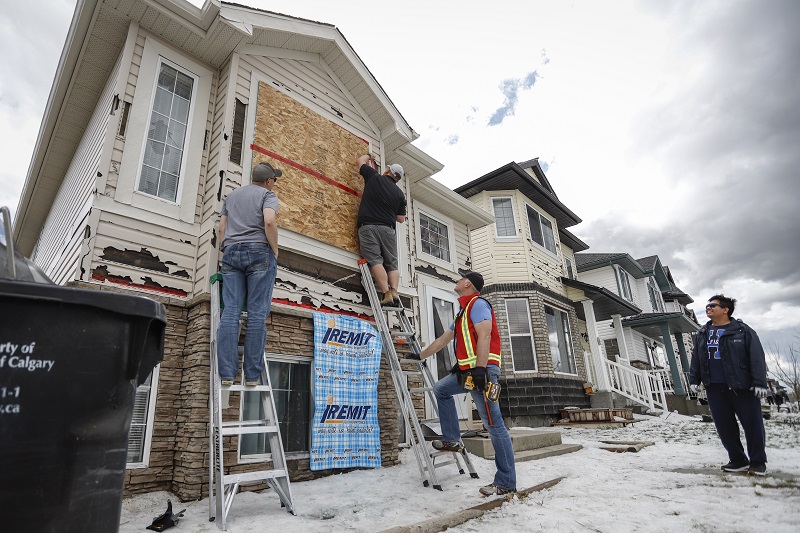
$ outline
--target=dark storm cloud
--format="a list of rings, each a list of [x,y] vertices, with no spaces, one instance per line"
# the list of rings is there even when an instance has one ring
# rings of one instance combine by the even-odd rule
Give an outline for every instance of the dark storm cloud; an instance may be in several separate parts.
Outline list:
[[[800,306],[800,177],[800,35],[796,24],[800,19],[800,2],[788,1],[653,4],[654,8],[673,22],[677,39],[672,43],[679,58],[684,58],[685,72],[675,71],[671,97],[642,114],[631,136],[638,141],[631,149],[635,156],[658,161],[672,179],[672,196],[657,199],[668,209],[680,214],[662,230],[647,230],[629,225],[616,227],[622,222],[611,216],[580,229],[595,252],[626,251],[637,257],[656,253],[672,269],[682,288],[703,303],[709,290],[720,289],[731,279],[751,280],[779,288],[748,296],[747,306],[750,314],[764,313],[778,304]]]

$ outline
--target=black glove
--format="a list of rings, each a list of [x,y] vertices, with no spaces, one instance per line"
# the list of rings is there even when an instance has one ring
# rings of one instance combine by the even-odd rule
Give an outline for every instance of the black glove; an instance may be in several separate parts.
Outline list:
[[[407,354],[405,357],[405,359],[412,360],[421,360],[421,359],[420,355],[412,352],[412,353]]]
[[[485,390],[487,378],[486,373],[486,367],[474,367],[472,371],[473,382],[476,390],[481,391]]]

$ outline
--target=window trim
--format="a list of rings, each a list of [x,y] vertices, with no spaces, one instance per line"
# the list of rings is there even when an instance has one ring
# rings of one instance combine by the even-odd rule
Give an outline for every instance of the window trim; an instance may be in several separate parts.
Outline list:
[[[564,257],[566,274],[569,279],[576,280],[575,272],[573,263],[570,258],[565,255]]]
[[[309,377],[309,427],[308,436],[309,452],[285,452],[285,458],[289,460],[310,458],[310,450],[312,443],[313,425],[315,400],[314,393],[314,373],[313,368],[314,356],[290,355],[266,352],[265,356],[268,361],[295,364],[308,364],[310,368]],[[238,464],[245,464],[265,462],[272,460],[272,453],[242,455],[242,439],[240,436],[237,445]],[[261,394],[256,391],[240,394],[240,403],[239,407],[240,419],[244,414],[244,406],[245,394]]]
[[[633,290],[630,283],[630,274],[623,268],[618,265],[614,265],[615,276],[617,284],[618,292],[619,296],[632,303],[634,302]],[[626,287],[629,294],[628,297],[623,293]]]
[[[558,242],[556,238],[556,231],[553,224],[553,221],[543,215],[540,211],[529,204],[526,203],[526,213],[528,216],[528,226],[531,242],[536,246],[554,257],[558,257]],[[541,234],[543,243],[539,244],[533,237],[533,228],[530,223],[530,218],[531,212],[537,215],[537,220]],[[546,240],[544,233],[544,226],[542,219],[546,220],[550,225],[550,229],[552,236],[554,250],[551,250],[545,246]]]
[[[512,242],[520,240],[519,228],[517,227],[515,202],[513,196],[490,196],[491,209],[491,213],[495,218],[495,223],[493,224],[495,240],[499,242]],[[495,213],[495,200],[509,200],[511,206],[513,227],[515,232],[514,235],[502,236],[498,235],[497,224],[497,217]]]
[[[546,322],[547,308],[563,313],[566,320],[561,319],[561,324],[566,326],[567,330],[564,334],[565,343],[567,344],[568,356],[570,356],[574,367],[574,372],[556,371],[555,368],[555,364],[553,364],[553,373],[560,375],[577,376],[578,372],[576,352],[575,348],[572,344],[572,335],[571,326],[569,322],[569,312],[557,306],[548,303],[544,303],[545,311],[545,327],[547,328],[548,344],[549,346],[549,336],[550,332]],[[554,313],[553,315],[558,326],[558,316]],[[553,362],[553,355],[551,349],[551,362]]]
[[[535,342],[535,337],[531,320],[530,301],[526,296],[521,298],[508,298],[504,299],[504,305],[506,316],[506,328],[508,333],[509,347],[512,365],[512,372],[516,374],[529,374],[538,372],[538,361]],[[511,341],[512,337],[523,337],[523,334],[512,334],[510,325],[508,303],[510,301],[524,301],[528,310],[527,317],[529,332],[527,336],[530,338],[533,362],[534,369],[518,370],[515,367],[515,361],[513,353],[513,345]]]
[[[160,363],[153,368],[150,387],[150,393],[148,401],[147,416],[145,427],[145,433],[142,451],[142,461],[130,463],[126,463],[126,469],[132,469],[149,468],[150,456],[152,442],[155,410],[158,393],[158,388],[160,369]]]
[[[196,198],[204,173],[204,157],[203,144],[211,95],[211,87],[215,74],[203,65],[148,36],[145,40],[135,95],[132,103],[114,198],[114,201],[191,224],[195,223]],[[186,135],[183,164],[179,181],[177,201],[173,203],[137,190],[145,148],[146,139],[159,71],[162,59],[183,72],[194,76],[196,81]]]
[[[653,312],[660,313],[665,312],[665,308],[660,289],[658,287],[653,277],[649,277],[647,283],[649,296],[651,301],[651,305],[653,308]]]
[[[418,252],[418,258],[427,262],[441,266],[450,270],[456,270],[455,263],[456,252],[455,245],[455,230],[453,221],[448,217],[446,217],[423,205],[415,203],[417,218],[415,226],[416,242]],[[448,246],[450,261],[446,261],[429,254],[422,249],[421,228],[421,218],[422,214],[447,227],[448,234]]]

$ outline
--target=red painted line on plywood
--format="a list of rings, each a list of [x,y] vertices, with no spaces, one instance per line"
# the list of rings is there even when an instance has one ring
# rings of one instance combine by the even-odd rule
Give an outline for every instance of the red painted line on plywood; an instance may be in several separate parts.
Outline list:
[[[252,143],[250,146],[251,150],[267,155],[303,172],[317,178],[343,190],[348,193],[360,198],[362,195],[357,191],[310,168],[282,156]]]

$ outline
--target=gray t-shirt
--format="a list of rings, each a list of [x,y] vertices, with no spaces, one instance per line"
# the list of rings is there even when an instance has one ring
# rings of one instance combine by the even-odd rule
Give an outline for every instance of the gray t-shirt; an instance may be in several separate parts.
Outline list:
[[[223,206],[220,214],[228,216],[223,247],[237,243],[267,243],[263,214],[263,208],[272,208],[277,215],[279,204],[277,195],[268,189],[255,184],[250,184],[232,191],[223,202]]]

